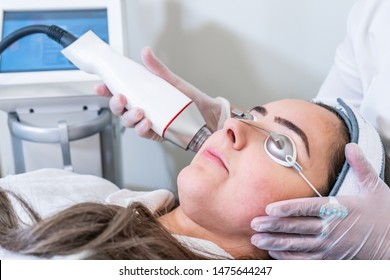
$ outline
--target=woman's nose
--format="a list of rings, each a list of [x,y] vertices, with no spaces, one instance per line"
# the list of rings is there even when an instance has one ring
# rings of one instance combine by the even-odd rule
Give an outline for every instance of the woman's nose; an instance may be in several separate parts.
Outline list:
[[[225,121],[223,129],[230,143],[232,144],[234,149],[239,150],[246,146],[248,136],[246,132],[246,125],[238,120],[233,118],[232,118]]]

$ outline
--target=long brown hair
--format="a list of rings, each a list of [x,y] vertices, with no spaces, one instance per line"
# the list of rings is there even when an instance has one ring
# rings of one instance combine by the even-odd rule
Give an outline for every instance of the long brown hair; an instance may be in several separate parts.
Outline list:
[[[140,203],[134,203],[126,207],[89,202],[76,204],[46,219],[41,219],[37,213],[19,196],[7,190],[0,189],[0,205],[2,212],[0,223],[0,246],[10,251],[48,258],[60,255],[71,255],[85,251],[88,259],[201,259],[205,259],[206,257],[195,253],[191,250],[183,246],[157,221],[156,216]],[[9,196],[13,196],[31,215],[33,221],[32,225],[22,225],[12,206]]]

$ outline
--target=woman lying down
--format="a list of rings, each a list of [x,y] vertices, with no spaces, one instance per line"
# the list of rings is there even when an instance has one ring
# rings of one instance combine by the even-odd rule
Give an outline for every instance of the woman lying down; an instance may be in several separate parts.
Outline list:
[[[118,188],[103,179],[86,175],[80,175],[58,170],[43,170],[0,179],[1,194],[0,244],[2,248],[3,259],[24,257],[90,259],[268,259],[268,254],[251,245],[251,220],[257,216],[265,215],[265,208],[269,203],[292,198],[348,194],[356,191],[353,177],[344,157],[344,147],[349,142],[355,142],[361,147],[380,176],[383,176],[384,153],[380,139],[374,129],[366,123],[356,111],[341,101],[337,106],[333,107],[297,100],[287,99],[256,107],[250,111],[251,118],[242,119],[232,118],[226,121],[223,128],[214,133],[205,143],[189,165],[180,172],[177,180],[179,203],[175,208],[173,195],[164,189],[144,194]],[[335,213],[339,216],[347,214],[344,208]]]

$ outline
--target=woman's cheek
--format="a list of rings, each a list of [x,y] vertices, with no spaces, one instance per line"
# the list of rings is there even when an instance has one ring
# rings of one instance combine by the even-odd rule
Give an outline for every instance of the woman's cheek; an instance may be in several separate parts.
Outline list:
[[[184,199],[196,200],[203,199],[213,188],[211,187],[212,183],[210,176],[206,176],[201,172],[201,168],[197,168],[193,165],[190,165],[181,170],[178,176],[177,181],[179,197],[180,201],[184,203]]]
[[[272,173],[272,170],[263,170],[263,172],[259,172],[258,174],[257,180],[251,180],[248,184],[251,190],[241,199],[246,200],[249,207],[248,211],[254,215],[265,215],[265,209],[267,205],[273,202],[283,200],[289,197],[288,187],[286,189],[286,185],[288,181],[287,177],[282,176],[281,172],[279,176]],[[266,174],[262,173],[265,172]]]
[[[177,182],[179,193],[183,191],[187,192],[191,189],[191,185],[195,183],[193,180],[194,178],[189,166],[183,168],[178,175],[177,180]]]

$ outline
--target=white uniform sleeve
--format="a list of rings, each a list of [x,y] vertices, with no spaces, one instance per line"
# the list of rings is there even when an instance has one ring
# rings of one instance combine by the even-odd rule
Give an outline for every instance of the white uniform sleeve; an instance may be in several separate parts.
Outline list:
[[[319,92],[316,100],[334,100],[339,97],[351,103],[360,109],[361,114],[377,129],[380,134],[388,155],[390,154],[390,34],[389,30],[390,22],[390,1],[386,0],[360,0],[355,3],[348,20],[348,26],[347,37],[337,50],[334,65]]]
[[[356,18],[356,13],[360,3],[356,3],[350,13],[348,20],[347,31],[347,35],[343,42],[337,49],[334,63],[319,91],[316,100],[331,103],[330,101],[335,100],[340,97],[349,102],[355,106],[360,107],[360,104],[363,98],[363,91],[359,71],[356,63],[353,43],[354,29]]]

